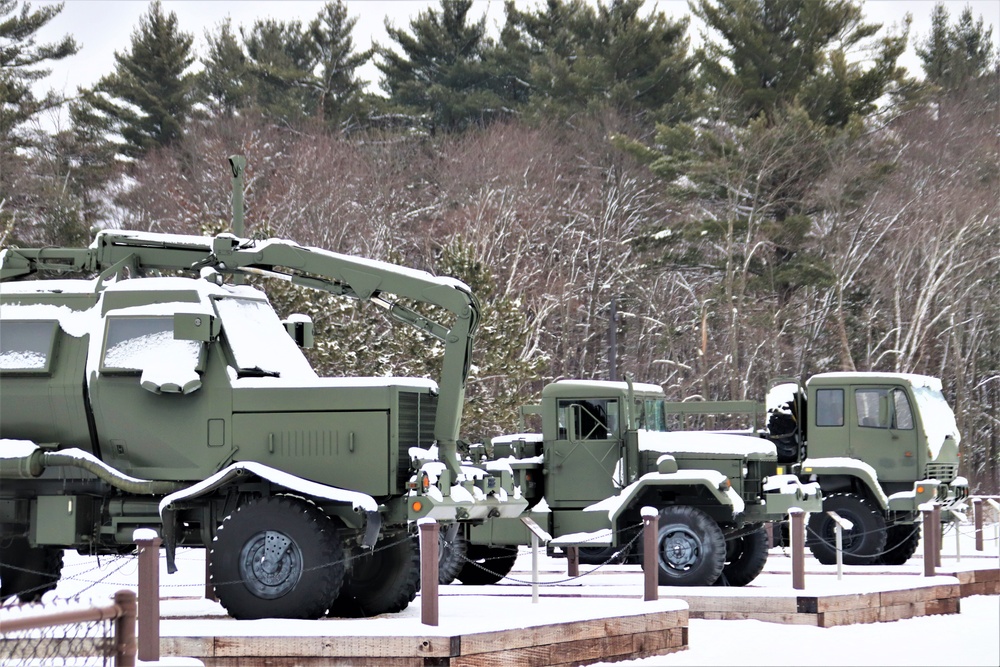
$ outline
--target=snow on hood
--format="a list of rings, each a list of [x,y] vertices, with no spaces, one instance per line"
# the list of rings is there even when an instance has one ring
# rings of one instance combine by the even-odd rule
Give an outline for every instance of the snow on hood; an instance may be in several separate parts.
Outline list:
[[[776,448],[770,441],[757,437],[715,433],[688,431],[661,432],[638,430],[638,451],[649,451],[664,454],[715,454],[745,457],[750,455],[769,456],[776,456]]]

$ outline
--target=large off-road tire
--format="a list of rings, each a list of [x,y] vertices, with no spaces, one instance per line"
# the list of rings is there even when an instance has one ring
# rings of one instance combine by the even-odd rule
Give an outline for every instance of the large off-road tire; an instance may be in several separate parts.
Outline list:
[[[15,596],[23,603],[39,601],[45,593],[55,588],[60,578],[63,561],[63,549],[42,546],[31,547],[25,537],[3,538],[0,544],[0,602]]]
[[[878,564],[891,565],[903,565],[913,556],[918,546],[921,534],[921,528],[919,524],[904,525],[898,524],[888,527],[887,532],[887,538],[884,552],[877,560]]]
[[[465,537],[459,533],[449,541],[443,530],[439,535],[439,585],[448,585],[455,580],[465,563],[468,549],[468,543]]]
[[[885,520],[880,510],[870,501],[860,496],[849,493],[835,493],[823,499],[823,512],[810,514],[806,542],[815,558],[821,563],[827,565],[836,563],[835,522],[826,512],[833,511],[843,518],[852,522],[852,529],[843,531],[843,563],[850,565],[874,564],[885,547],[887,538]]]
[[[497,583],[508,575],[513,568],[517,557],[517,547],[493,546],[470,544],[467,551],[466,561],[456,578],[464,584],[469,585],[489,585]]]
[[[250,501],[225,518],[218,530],[209,554],[211,579],[218,599],[232,617],[239,619],[278,618],[316,619],[324,615],[331,601],[338,595],[344,579],[345,559],[340,537],[335,524],[318,508],[304,500],[288,496],[275,496]]]
[[[402,611],[413,601],[420,586],[420,560],[418,539],[416,535],[397,534],[385,537],[377,542],[373,552],[360,555],[351,559],[351,567],[340,593],[331,606],[330,615],[357,618]]]
[[[724,567],[726,552],[725,539],[719,526],[704,512],[694,507],[674,506],[661,509],[659,513],[657,543],[658,580],[660,585],[673,586],[711,586],[717,581]]]
[[[761,572],[765,566],[768,558],[769,542],[766,531],[762,528],[726,542],[726,561],[721,575],[715,585],[745,586],[754,580]]]

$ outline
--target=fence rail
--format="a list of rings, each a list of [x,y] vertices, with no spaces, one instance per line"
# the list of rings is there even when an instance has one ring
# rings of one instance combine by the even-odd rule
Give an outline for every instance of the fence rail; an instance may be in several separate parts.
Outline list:
[[[94,605],[51,611],[35,611],[36,604],[3,608],[0,617],[0,665],[36,664],[47,659],[57,659],[98,657],[111,660],[116,667],[134,667],[136,663],[136,634],[137,600],[135,592],[121,589],[114,596],[113,601],[103,605]],[[112,624],[111,636],[97,624]],[[77,628],[68,632],[65,628]]]

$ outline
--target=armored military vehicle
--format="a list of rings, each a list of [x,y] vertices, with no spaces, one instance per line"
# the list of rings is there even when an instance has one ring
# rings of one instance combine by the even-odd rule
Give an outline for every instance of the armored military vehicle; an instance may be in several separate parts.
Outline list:
[[[822,500],[817,486],[779,472],[776,447],[767,440],[728,434],[667,432],[664,393],[660,386],[627,382],[561,380],[543,387],[540,404],[525,411],[541,415],[541,433],[524,433],[492,439],[490,445],[471,454],[509,467],[532,509],[527,514],[553,536],[550,546],[556,549],[579,548],[581,562],[641,562],[641,550],[633,547],[641,526],[640,509],[647,505],[659,510],[658,575],[661,585],[705,586],[718,583],[744,586],[757,577],[766,562],[769,543],[763,524],[783,520],[792,506],[819,512]],[[468,561],[457,578],[465,583],[493,583],[507,574],[513,564],[513,547],[531,540],[520,521],[500,518],[468,526]]]
[[[152,526],[162,535],[171,572],[177,546],[205,546],[215,593],[232,616],[314,618],[325,614],[368,615],[401,610],[415,597],[420,578],[413,520],[428,516],[447,522],[519,515],[526,506],[508,476],[461,464],[456,446],[479,304],[465,284],[428,273],[278,240],[247,240],[227,233],[209,238],[103,230],[88,248],[4,249],[0,256],[0,586],[3,598],[35,599],[58,582],[63,548],[87,554],[117,554],[131,551],[133,530]],[[253,275],[279,278],[297,285],[379,305],[394,318],[440,339],[444,351],[439,382],[420,378],[319,378],[299,349],[313,338],[311,322],[304,316],[281,322],[262,290],[223,279]],[[434,481],[414,467],[410,448],[434,452]],[[447,318],[443,324],[415,311],[420,304],[430,304]]]

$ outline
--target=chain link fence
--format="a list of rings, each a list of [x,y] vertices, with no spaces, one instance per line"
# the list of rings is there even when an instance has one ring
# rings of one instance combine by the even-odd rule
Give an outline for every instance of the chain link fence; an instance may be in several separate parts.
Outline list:
[[[136,594],[128,589],[116,593],[113,600],[105,604],[96,604],[92,601],[83,602],[78,599],[51,598],[39,603],[20,604],[6,603],[0,608],[0,665],[7,667],[90,667],[95,666],[134,667],[136,651]]]

